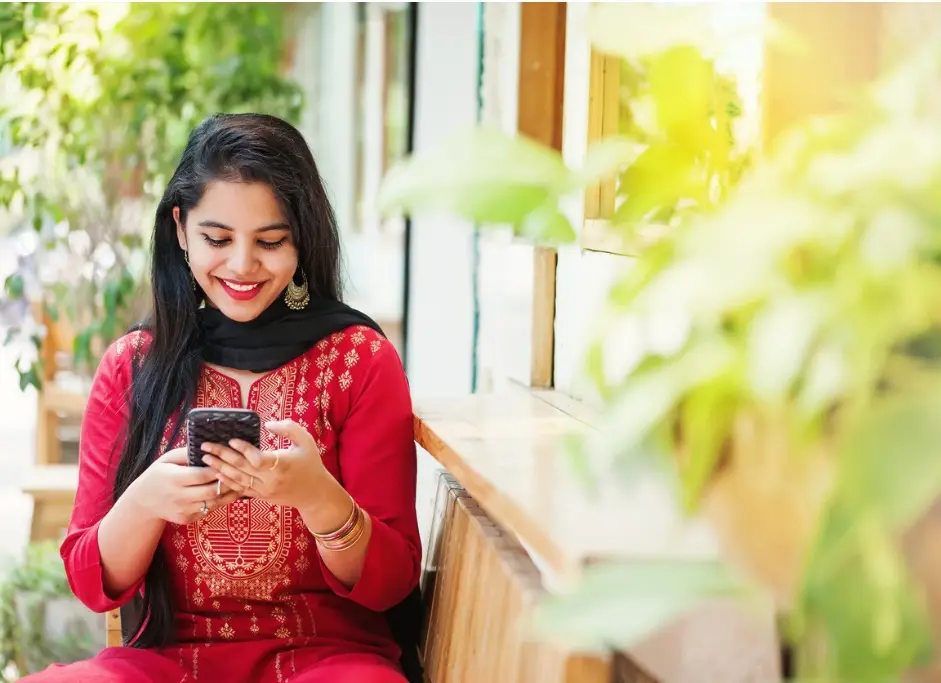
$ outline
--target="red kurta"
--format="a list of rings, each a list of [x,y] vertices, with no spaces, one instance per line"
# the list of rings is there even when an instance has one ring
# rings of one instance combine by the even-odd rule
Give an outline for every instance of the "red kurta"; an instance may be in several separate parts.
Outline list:
[[[400,360],[392,344],[367,327],[355,326],[324,339],[304,355],[254,381],[244,407],[256,410],[264,421],[293,419],[315,436],[327,468],[372,518],[372,531],[361,579],[348,591],[323,564],[314,541],[297,510],[254,499],[236,501],[187,526],[167,523],[161,542],[172,570],[179,645],[158,652],[168,669],[154,681],[224,681],[228,683],[304,682],[323,659],[354,654],[386,671],[373,680],[405,680],[384,662],[397,665],[399,653],[382,612],[403,600],[419,580],[421,549],[415,509],[416,462],[410,393]],[[141,333],[130,334],[113,344],[102,360],[90,394],[82,428],[77,498],[61,553],[72,590],[85,605],[99,613],[119,607],[143,587],[138,584],[113,600],[104,593],[97,535],[99,521],[108,512],[118,451],[112,459],[113,441],[127,419],[131,361],[135,346],[147,342]],[[238,382],[206,366],[200,378],[197,407],[241,407]],[[155,674],[153,654],[114,647],[87,664],[122,664],[136,658]],[[42,680],[77,680],[78,668],[66,667],[42,675]],[[262,429],[262,449],[287,448],[289,442]],[[186,444],[185,431],[172,446],[166,435],[160,452]]]

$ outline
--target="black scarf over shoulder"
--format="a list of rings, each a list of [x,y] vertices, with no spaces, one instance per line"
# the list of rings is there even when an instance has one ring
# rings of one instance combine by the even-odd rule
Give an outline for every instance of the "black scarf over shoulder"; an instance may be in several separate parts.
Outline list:
[[[202,355],[203,361],[224,367],[258,373],[268,372],[284,365],[301,355],[322,339],[352,325],[365,325],[383,334],[379,325],[367,315],[339,301],[312,298],[305,309],[298,311],[291,310],[280,295],[259,317],[247,322],[237,322],[228,318],[217,309],[208,307],[198,310],[202,339]]]

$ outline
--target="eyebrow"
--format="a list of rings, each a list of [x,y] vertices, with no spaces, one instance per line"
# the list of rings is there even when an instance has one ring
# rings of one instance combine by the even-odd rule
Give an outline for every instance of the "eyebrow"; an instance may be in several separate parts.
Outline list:
[[[290,226],[284,223],[274,223],[256,229],[254,232],[259,233],[274,231],[290,230]],[[233,228],[217,221],[209,220],[202,220],[198,225],[202,227],[221,229],[229,231],[234,231]]]

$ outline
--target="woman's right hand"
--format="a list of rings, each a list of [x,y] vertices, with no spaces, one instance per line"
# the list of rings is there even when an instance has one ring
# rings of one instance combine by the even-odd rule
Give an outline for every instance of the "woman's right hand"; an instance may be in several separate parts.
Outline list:
[[[189,467],[186,447],[169,451],[155,461],[132,485],[128,492],[132,493],[135,504],[153,518],[181,525],[193,523],[212,510],[237,500],[242,493],[228,489],[223,485],[221,495],[217,495],[217,475],[211,467]]]

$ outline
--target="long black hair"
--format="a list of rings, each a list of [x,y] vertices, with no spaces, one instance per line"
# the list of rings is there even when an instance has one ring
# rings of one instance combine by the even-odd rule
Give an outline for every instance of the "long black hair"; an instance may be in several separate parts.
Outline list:
[[[137,354],[133,366],[132,397],[125,441],[116,471],[113,495],[115,502],[155,459],[172,416],[177,415],[172,431],[171,444],[180,432],[182,417],[194,402],[200,370],[200,336],[197,313],[201,295],[193,291],[190,271],[177,237],[173,208],[179,206],[181,223],[200,201],[208,184],[214,181],[259,182],[270,186],[288,222],[299,257],[299,267],[307,278],[312,298],[341,300],[341,282],[339,237],[335,217],[313,157],[302,135],[293,126],[273,116],[254,114],[220,114],[209,117],[194,129],[158,206],[152,238],[152,313],[139,327],[150,333],[151,340],[145,352]],[[175,621],[167,561],[159,547],[145,577],[144,596],[137,610],[137,624],[124,632],[134,634],[127,643],[138,648],[159,648],[174,642]]]

